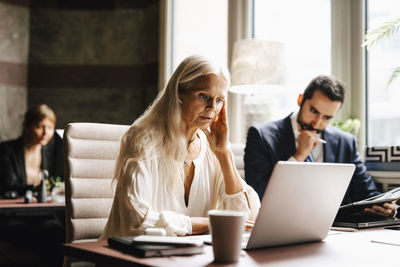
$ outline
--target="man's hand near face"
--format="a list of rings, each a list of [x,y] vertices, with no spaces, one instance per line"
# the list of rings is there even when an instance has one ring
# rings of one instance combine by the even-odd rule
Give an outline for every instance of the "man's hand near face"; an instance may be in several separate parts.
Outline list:
[[[315,147],[317,146],[319,142],[318,140],[319,140],[318,136],[315,131],[302,130],[299,135],[297,139],[298,144],[298,148],[296,152],[293,156],[297,161],[304,161]]]

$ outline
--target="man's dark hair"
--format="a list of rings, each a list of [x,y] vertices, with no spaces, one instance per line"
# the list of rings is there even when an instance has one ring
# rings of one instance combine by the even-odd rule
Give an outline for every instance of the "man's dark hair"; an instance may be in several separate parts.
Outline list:
[[[342,82],[332,76],[321,75],[314,78],[309,84],[303,93],[303,97],[301,107],[307,99],[312,99],[314,92],[318,90],[332,101],[337,101],[343,103],[345,94],[345,88]]]

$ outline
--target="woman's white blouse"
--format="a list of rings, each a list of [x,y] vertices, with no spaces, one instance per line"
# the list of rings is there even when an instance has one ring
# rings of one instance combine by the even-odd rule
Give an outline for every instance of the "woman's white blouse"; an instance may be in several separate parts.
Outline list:
[[[159,159],[155,158],[139,162],[132,174],[130,181],[125,181],[117,186],[111,212],[104,231],[100,239],[105,239],[112,236],[121,236],[143,234],[145,229],[151,227],[164,228],[168,235],[190,235],[192,230],[190,217],[207,217],[208,210],[213,209],[240,210],[244,212],[249,220],[254,220],[258,213],[260,202],[257,193],[241,179],[243,187],[242,191],[229,195],[225,193],[225,185],[221,169],[218,161],[209,147],[205,134],[200,131],[201,149],[198,157],[193,162],[195,166],[195,171],[189,194],[188,207],[185,203],[183,180],[177,179],[181,186],[177,185],[175,194],[171,195],[168,190],[169,184],[163,177],[163,171]]]

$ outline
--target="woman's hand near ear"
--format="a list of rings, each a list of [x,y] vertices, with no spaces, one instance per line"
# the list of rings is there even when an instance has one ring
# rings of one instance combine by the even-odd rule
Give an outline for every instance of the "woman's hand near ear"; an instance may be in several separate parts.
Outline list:
[[[212,123],[209,130],[207,129],[203,130],[207,137],[211,149],[215,154],[220,153],[225,153],[229,148],[229,131],[226,110],[226,103],[224,102],[220,112],[216,118]]]
[[[214,153],[219,161],[224,178],[225,186],[225,190],[227,194],[233,194],[238,192],[242,190],[242,185],[240,181],[240,176],[238,173],[234,160],[232,152],[229,146],[229,141],[228,136],[229,132],[226,111],[226,106],[225,101],[217,118],[210,126],[210,130],[206,129],[203,130],[206,135],[211,149]]]

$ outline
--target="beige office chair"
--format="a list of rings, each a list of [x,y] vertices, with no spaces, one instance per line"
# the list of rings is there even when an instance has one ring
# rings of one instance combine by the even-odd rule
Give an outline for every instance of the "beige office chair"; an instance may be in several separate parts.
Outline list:
[[[111,209],[114,194],[114,190],[111,181],[113,177],[115,161],[118,155],[121,137],[129,128],[129,126],[123,125],[104,124],[94,123],[69,123],[65,129],[64,136],[64,150],[66,213],[66,243],[97,240],[103,231]],[[82,262],[71,263],[71,259],[65,257],[64,262],[64,266],[74,265],[83,266]]]
[[[239,143],[232,143],[231,146],[232,152],[234,156],[234,158],[235,164],[241,178],[245,179],[244,162],[244,152],[245,144]]]

